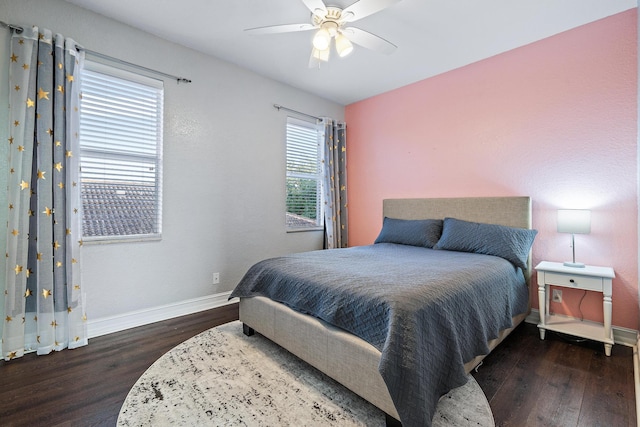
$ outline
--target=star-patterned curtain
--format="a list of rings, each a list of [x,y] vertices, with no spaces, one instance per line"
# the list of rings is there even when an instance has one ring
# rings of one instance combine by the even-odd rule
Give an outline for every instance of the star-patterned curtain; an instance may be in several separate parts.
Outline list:
[[[8,184],[8,214],[6,252],[5,301],[2,338],[2,355],[6,361],[21,356],[26,352],[35,351],[39,354],[47,354],[54,351],[87,345],[86,320],[80,279],[81,219],[78,179],[78,135],[79,73],[83,60],[83,52],[78,52],[76,43],[50,31],[33,27],[12,35],[10,53],[10,86]]]
[[[325,246],[328,249],[348,247],[347,210],[346,156],[346,124],[325,118],[323,120],[325,140],[323,165],[324,169],[324,191],[325,239]]]

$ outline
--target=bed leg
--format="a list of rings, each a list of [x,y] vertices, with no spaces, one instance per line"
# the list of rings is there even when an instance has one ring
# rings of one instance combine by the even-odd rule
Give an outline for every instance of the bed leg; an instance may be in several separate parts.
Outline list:
[[[385,414],[385,419],[386,427],[402,427],[402,425],[401,421],[398,420],[388,414]]]
[[[250,336],[254,335],[255,331],[254,329],[243,323],[243,332],[246,336]]]

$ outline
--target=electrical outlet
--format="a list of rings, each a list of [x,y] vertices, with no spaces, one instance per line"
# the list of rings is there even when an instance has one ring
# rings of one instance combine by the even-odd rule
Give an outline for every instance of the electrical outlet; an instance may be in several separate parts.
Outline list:
[[[217,273],[213,273],[212,280],[212,284],[219,284],[220,282],[220,274],[216,272]]]
[[[555,288],[552,292],[552,301],[558,303],[562,303],[562,290],[556,289]]]

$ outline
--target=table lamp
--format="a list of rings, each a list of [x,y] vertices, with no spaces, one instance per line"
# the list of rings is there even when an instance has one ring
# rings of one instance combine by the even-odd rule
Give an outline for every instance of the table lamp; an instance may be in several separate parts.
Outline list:
[[[561,233],[571,233],[571,245],[573,254],[573,258],[572,262],[564,262],[564,266],[579,268],[584,268],[586,264],[582,263],[576,262],[575,257],[575,243],[574,234],[590,234],[591,218],[591,210],[573,209],[561,209],[557,211],[557,231]]]

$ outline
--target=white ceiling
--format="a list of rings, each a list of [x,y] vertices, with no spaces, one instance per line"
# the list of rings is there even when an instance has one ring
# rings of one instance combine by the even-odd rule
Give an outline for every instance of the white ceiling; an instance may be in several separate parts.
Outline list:
[[[636,0],[403,0],[377,13],[356,21],[352,25],[373,33],[397,45],[396,51],[389,56],[357,47],[351,55],[341,59],[333,52],[331,60],[318,68],[308,69],[313,31],[258,36],[245,33],[243,29],[279,24],[310,23],[310,12],[300,0],[66,0],[73,3],[167,39],[236,64],[272,78],[345,105],[457,68],[637,6]],[[355,0],[331,0],[326,4],[344,8]]]

